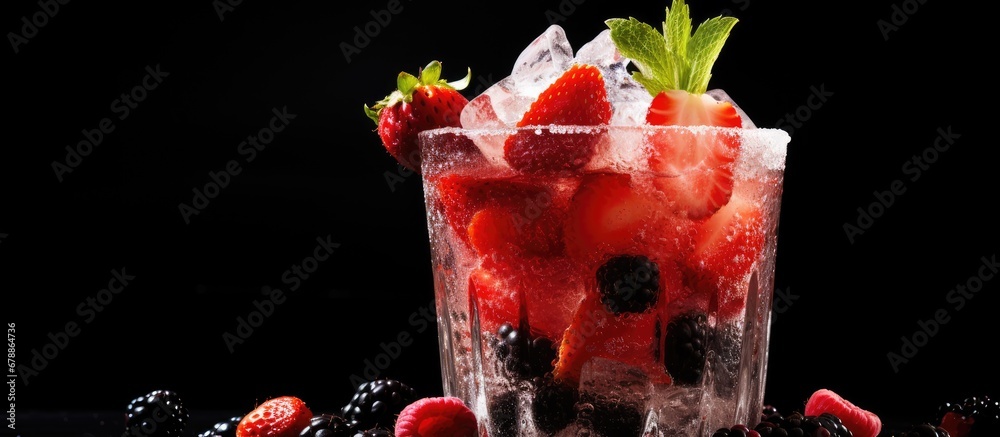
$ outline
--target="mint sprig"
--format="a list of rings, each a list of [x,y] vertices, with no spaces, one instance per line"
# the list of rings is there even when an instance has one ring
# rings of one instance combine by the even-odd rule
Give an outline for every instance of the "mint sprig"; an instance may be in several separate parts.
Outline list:
[[[701,95],[707,91],[713,65],[717,59],[726,40],[738,20],[733,17],[717,17],[706,20],[692,32],[692,23],[688,7],[683,0],[673,0],[672,5],[667,8],[662,33],[651,26],[631,17],[627,19],[610,19],[605,22],[611,31],[611,38],[622,55],[632,60],[638,70],[633,73],[633,79],[642,84],[653,97],[663,91],[682,90]]]

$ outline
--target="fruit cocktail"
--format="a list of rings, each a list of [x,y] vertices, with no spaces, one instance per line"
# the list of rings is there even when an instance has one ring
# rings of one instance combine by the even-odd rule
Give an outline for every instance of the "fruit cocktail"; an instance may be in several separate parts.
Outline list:
[[[712,18],[693,31],[687,6],[677,0],[668,8],[663,33],[632,18],[607,20],[608,29],[573,55],[561,29],[554,25],[525,49],[509,76],[469,102],[458,92],[465,83],[440,80],[441,65],[433,61],[417,75],[400,74],[397,91],[366,111],[376,122],[385,147],[400,163],[422,173],[431,243],[445,394],[461,398],[475,412],[483,435],[708,436],[721,426],[759,421],[765,379],[776,242],[787,133],[776,129],[758,129],[723,91],[707,89],[710,70],[736,20],[730,17]]]

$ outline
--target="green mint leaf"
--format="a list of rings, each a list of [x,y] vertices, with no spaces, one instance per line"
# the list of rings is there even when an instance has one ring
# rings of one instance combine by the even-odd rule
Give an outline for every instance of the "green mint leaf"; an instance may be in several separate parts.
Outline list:
[[[611,38],[622,55],[631,60],[638,70],[633,73],[633,78],[645,87],[651,95],[656,96],[662,91],[681,90],[699,94],[706,93],[711,73],[711,69],[737,20],[732,17],[718,17],[707,20],[692,32],[692,24],[689,8],[682,0],[673,0],[671,6],[666,9],[666,17],[662,24],[662,34],[651,26],[631,17],[627,19],[610,19],[605,22],[611,30]]]
[[[674,0],[672,6],[666,10],[666,18],[664,22],[664,36],[668,48],[676,56],[684,60],[687,56],[687,47],[692,31],[692,24],[689,13],[689,7],[680,0]]]
[[[634,79],[645,86],[652,95],[657,94],[652,90],[665,89],[673,89],[676,85],[673,76],[661,73],[672,70],[666,64],[671,61],[671,57],[664,42],[662,35],[651,26],[631,17],[627,19],[612,19],[605,21],[611,31],[611,38],[622,55],[631,59],[638,69],[633,75]]]
[[[729,17],[716,17],[706,21],[698,27],[688,44],[688,53],[690,61],[690,69],[687,90],[692,93],[703,93],[707,91],[709,80],[711,76],[711,68],[716,61],[730,32],[737,22],[737,18]]]

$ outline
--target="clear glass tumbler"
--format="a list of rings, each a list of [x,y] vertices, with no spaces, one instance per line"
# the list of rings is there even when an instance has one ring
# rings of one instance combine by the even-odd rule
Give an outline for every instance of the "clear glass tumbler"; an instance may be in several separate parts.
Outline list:
[[[716,429],[742,423],[751,426],[758,421],[764,394],[778,220],[788,135],[783,130],[698,127],[605,126],[598,127],[542,126],[513,129],[485,130],[440,129],[421,133],[422,167],[434,275],[444,393],[464,400],[479,417],[482,436],[584,435],[599,436],[710,436]]]

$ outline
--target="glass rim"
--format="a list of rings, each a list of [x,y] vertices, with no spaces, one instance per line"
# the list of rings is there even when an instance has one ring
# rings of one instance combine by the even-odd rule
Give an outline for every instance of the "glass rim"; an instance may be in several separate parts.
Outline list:
[[[531,131],[547,131],[558,134],[600,133],[606,131],[688,131],[693,133],[704,132],[728,132],[741,134],[754,133],[764,136],[774,136],[774,140],[782,141],[786,143],[790,142],[791,137],[785,129],[762,127],[728,127],[704,125],[681,126],[677,125],[662,126],[657,125],[556,125],[532,125],[517,127],[472,128],[447,127],[425,130],[418,133],[418,139],[429,138],[443,134],[459,134],[467,136],[489,136],[512,135],[518,132]]]

